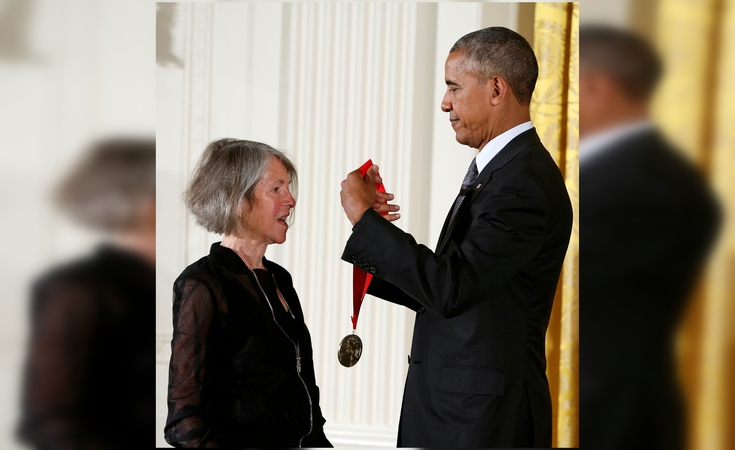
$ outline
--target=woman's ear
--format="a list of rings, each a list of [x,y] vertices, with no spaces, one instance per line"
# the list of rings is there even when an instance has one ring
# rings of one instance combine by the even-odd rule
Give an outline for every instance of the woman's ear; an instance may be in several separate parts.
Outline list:
[[[237,208],[236,212],[236,216],[239,222],[243,217],[247,217],[249,213],[251,208],[250,203],[246,198],[242,199]]]
[[[247,199],[243,199],[237,207],[235,217],[236,215],[236,224],[235,228],[231,234],[240,235],[244,232],[244,222],[249,214],[251,209],[250,203]]]

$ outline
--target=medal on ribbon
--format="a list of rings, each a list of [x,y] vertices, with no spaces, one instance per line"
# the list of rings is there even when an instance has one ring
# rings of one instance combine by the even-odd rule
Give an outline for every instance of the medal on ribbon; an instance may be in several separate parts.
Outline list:
[[[345,367],[352,367],[358,362],[362,354],[363,347],[362,342],[359,336],[355,334],[360,309],[366,292],[372,279],[372,274],[366,272],[353,264],[353,314],[351,318],[353,328],[352,333],[344,337],[340,343],[338,353],[338,361]],[[359,168],[362,177],[364,178],[368,170],[373,164],[372,160],[370,159]],[[381,183],[376,185],[378,192],[386,192],[384,185]],[[385,215],[389,212],[382,212],[381,215]]]

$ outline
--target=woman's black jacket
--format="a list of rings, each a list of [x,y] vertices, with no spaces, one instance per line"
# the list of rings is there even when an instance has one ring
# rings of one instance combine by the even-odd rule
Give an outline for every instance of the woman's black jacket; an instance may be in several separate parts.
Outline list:
[[[293,287],[291,276],[284,268],[264,258],[263,263],[267,270],[250,270],[233,250],[216,243],[211,246],[210,254],[186,268],[174,283],[172,356],[169,369],[168,414],[165,429],[165,440],[174,446],[191,447],[218,446],[263,447],[332,446],[323,434],[324,419],[319,406],[319,390],[316,384],[312,354],[312,344],[298,297]],[[290,312],[286,312],[278,297],[278,290],[288,304]]]

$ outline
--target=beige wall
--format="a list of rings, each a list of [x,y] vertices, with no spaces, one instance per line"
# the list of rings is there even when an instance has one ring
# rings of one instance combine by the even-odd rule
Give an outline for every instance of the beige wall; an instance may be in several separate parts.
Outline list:
[[[656,29],[655,23],[658,0],[615,0],[611,1],[601,0],[582,0],[580,4],[580,25],[599,24],[613,25],[634,31],[645,37],[654,41]]]

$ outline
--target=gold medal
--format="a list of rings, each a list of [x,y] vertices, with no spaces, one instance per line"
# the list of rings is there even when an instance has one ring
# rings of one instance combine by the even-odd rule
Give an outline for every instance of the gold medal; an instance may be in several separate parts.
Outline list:
[[[357,326],[358,317],[363,300],[372,279],[373,274],[366,271],[353,264],[353,314],[351,318],[353,333],[344,337],[340,343],[338,353],[338,360],[343,367],[352,367],[358,362],[361,356],[363,347],[361,339],[354,332]],[[368,159],[359,169],[361,175],[364,179],[368,171],[373,165],[372,160]],[[382,182],[376,185],[377,191],[385,193],[385,188]],[[385,215],[389,212],[381,212],[380,215]],[[374,273],[374,268],[369,269]],[[357,260],[353,257],[353,263]]]
[[[339,346],[338,355],[338,360],[343,367],[353,367],[359,360],[362,353],[362,342],[359,336],[353,333],[343,338]]]

